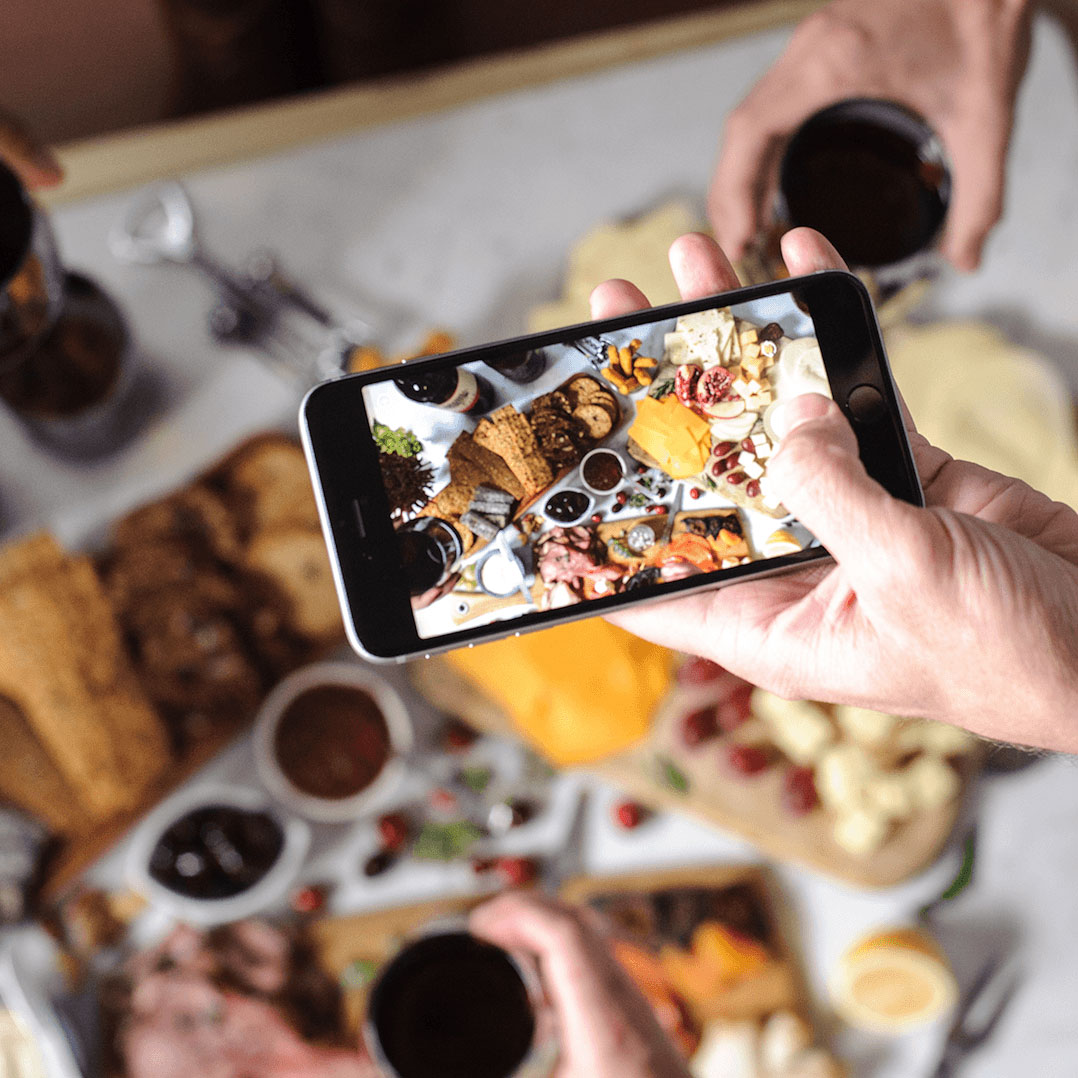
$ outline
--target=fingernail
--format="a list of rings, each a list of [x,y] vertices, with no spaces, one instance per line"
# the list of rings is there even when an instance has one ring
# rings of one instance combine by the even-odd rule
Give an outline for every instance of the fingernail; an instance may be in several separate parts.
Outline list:
[[[832,400],[820,394],[807,393],[779,403],[770,415],[771,427],[780,440],[806,422],[826,416],[833,406]]]

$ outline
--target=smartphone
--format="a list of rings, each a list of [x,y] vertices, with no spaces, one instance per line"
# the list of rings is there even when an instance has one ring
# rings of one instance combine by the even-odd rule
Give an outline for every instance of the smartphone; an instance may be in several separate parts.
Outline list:
[[[829,556],[816,539],[788,513],[768,483],[767,464],[778,443],[771,421],[780,403],[809,390],[830,395],[851,419],[866,470],[895,496],[921,506],[923,499],[871,301],[859,279],[845,272],[827,271],[346,376],[311,389],[301,407],[301,428],[349,639],[356,651],[371,661],[401,661],[645,602],[792,569]]]

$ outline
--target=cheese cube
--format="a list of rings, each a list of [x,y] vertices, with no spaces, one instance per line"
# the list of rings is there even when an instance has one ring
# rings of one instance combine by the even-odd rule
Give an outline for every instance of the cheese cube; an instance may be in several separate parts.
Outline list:
[[[915,809],[928,811],[942,807],[956,798],[960,788],[960,780],[954,769],[943,760],[935,756],[922,756],[903,769]]]
[[[907,751],[923,751],[940,756],[962,755],[973,750],[977,743],[975,736],[960,728],[944,723],[927,720],[913,720],[898,732],[896,739],[898,746]]]
[[[859,746],[846,743],[830,747],[823,753],[816,766],[815,776],[817,791],[821,801],[825,806],[839,812],[851,811],[863,805],[866,784],[875,776],[876,769],[874,764]]]
[[[748,382],[742,377],[736,377],[732,383],[732,387],[740,396],[744,397],[749,395]]]
[[[751,479],[759,479],[764,473],[764,469],[754,458],[743,465],[742,468],[746,475]]]
[[[805,1021],[790,1011],[779,1011],[772,1014],[763,1025],[760,1043],[760,1058],[766,1073],[777,1075],[784,1073],[798,1057],[812,1046],[813,1040],[812,1031]]]
[[[758,688],[752,694],[752,712],[768,724],[774,743],[795,763],[804,766],[814,763],[834,740],[834,728],[828,716],[815,704],[805,701],[789,701]]]
[[[853,740],[868,745],[880,745],[889,738],[898,724],[898,719],[894,716],[867,709],[843,705],[835,707],[834,714],[835,718],[843,732]]]
[[[880,813],[863,808],[858,808],[840,815],[834,826],[833,836],[836,843],[850,854],[860,857],[873,853],[882,845],[889,831],[889,824]]]
[[[743,346],[754,344],[758,341],[758,332],[756,328],[752,326],[748,326],[740,330],[739,335],[739,340]]]
[[[755,1021],[715,1022],[705,1027],[701,1042],[692,1059],[691,1072],[695,1078],[763,1078],[763,1072],[759,1065],[759,1030]]]
[[[739,453],[737,460],[739,464],[743,466],[755,460],[755,454],[744,450]]]
[[[900,772],[888,772],[876,776],[867,782],[863,792],[866,805],[891,820],[899,821],[909,818],[915,812],[915,805],[908,777]]]
[[[772,455],[772,446],[766,442],[765,443],[757,447],[756,454],[759,459],[765,459]]]

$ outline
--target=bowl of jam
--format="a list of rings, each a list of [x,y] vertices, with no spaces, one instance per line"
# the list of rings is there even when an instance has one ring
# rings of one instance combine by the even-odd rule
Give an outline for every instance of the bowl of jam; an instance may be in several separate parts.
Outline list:
[[[606,448],[598,448],[592,450],[584,456],[580,468],[580,476],[583,486],[594,494],[601,495],[612,493],[620,486],[626,476],[626,465],[621,456],[613,450]]]
[[[572,526],[584,519],[591,511],[594,505],[594,497],[579,488],[568,487],[557,491],[548,497],[543,506],[543,515],[563,526]]]
[[[361,666],[343,663],[316,663],[296,671],[279,683],[265,700],[256,723],[254,741],[259,776],[266,787],[280,802],[309,819],[329,823],[350,821],[370,812],[390,795],[404,774],[403,756],[411,750],[414,739],[411,721],[402,699],[386,681]]]
[[[182,790],[158,806],[138,827],[129,846],[127,872],[132,888],[168,913],[198,925],[217,924],[249,916],[281,899],[298,877],[310,843],[310,827],[303,821],[280,810],[263,790],[233,785],[199,784]]]

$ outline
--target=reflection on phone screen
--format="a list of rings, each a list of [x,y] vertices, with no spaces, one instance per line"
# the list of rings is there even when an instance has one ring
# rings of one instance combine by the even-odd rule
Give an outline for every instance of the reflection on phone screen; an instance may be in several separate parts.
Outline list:
[[[749,562],[794,553],[816,542],[787,512],[769,484],[768,462],[777,445],[772,419],[781,402],[804,392],[831,393],[812,321],[789,292],[730,307],[714,308],[661,321],[642,320],[634,326],[485,363],[475,362],[370,384],[363,389],[399,547],[400,570],[408,581],[417,632],[424,640],[470,627],[629,592],[645,593],[660,583],[725,572]]]

